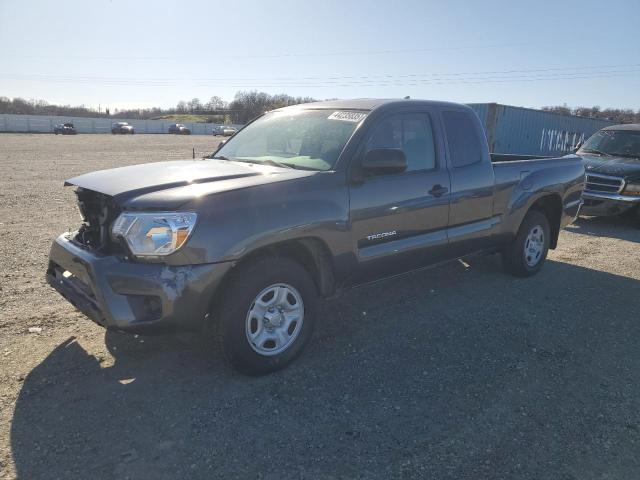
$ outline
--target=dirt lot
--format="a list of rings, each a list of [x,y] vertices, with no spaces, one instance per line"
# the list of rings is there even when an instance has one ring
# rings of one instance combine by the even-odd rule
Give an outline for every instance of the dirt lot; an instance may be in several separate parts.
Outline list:
[[[197,337],[137,337],[105,332],[78,313],[43,282],[49,244],[58,233],[79,224],[72,191],[61,188],[64,178],[96,169],[191,156],[191,149],[210,151],[216,143],[212,137],[0,135],[0,478],[276,478],[627,479],[640,477],[640,228],[623,219],[582,219],[561,234],[560,244],[539,276],[519,281],[501,272],[498,257],[476,258],[354,290],[322,307],[320,329],[305,355],[287,370],[263,378],[247,378],[229,370],[218,351]],[[42,328],[41,333],[29,333],[30,326]]]

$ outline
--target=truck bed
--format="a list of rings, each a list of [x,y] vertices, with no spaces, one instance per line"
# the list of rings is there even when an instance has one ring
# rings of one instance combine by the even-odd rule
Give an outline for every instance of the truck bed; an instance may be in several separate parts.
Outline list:
[[[553,157],[540,156],[530,155],[506,154],[502,154],[490,153],[491,161],[492,163],[499,162],[505,162],[523,160],[544,159],[551,158],[555,158]]]
[[[495,181],[494,198],[494,215],[505,215],[505,219],[512,209],[532,192],[540,191],[553,192],[557,193],[559,199],[563,200],[562,209],[568,217],[575,215],[579,206],[584,178],[584,167],[580,158],[574,155],[569,155],[561,157],[535,157],[524,159],[518,155],[506,160],[498,160],[492,159]],[[507,230],[516,228],[508,225]],[[566,226],[566,219],[561,226]]]

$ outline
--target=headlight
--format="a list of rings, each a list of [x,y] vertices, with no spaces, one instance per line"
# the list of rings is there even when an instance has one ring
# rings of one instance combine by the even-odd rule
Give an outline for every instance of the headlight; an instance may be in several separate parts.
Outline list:
[[[625,187],[623,191],[623,194],[630,195],[640,196],[640,183],[628,183]]]
[[[111,232],[114,238],[120,237],[125,239],[132,253],[137,256],[163,256],[174,252],[184,244],[190,235],[195,225],[197,217],[196,213],[178,212],[143,213],[132,213],[126,212],[119,215],[113,224]]]

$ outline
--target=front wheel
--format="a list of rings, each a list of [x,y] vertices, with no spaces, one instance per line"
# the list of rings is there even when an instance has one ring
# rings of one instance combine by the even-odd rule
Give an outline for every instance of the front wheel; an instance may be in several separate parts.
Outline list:
[[[314,282],[307,271],[299,264],[289,259],[276,257],[259,260],[254,263],[239,267],[224,293],[222,303],[218,309],[219,333],[225,354],[232,365],[241,372],[252,375],[261,375],[284,368],[300,354],[312,335],[315,321],[314,311],[317,296]]]
[[[527,277],[536,274],[542,267],[548,253],[550,238],[550,227],[547,217],[542,213],[533,209],[527,213],[519,229],[515,239],[502,253],[503,264],[509,273],[521,277]]]

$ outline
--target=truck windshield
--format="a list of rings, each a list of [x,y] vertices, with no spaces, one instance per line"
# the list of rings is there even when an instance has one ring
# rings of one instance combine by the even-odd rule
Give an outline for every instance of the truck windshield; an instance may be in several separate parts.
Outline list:
[[[293,168],[316,170],[330,170],[335,164],[341,151],[355,129],[366,116],[366,112],[358,111],[348,111],[300,109],[267,113],[237,133],[216,153],[214,158],[225,158],[231,160],[278,165]]]
[[[603,130],[598,132],[588,139],[583,146],[579,149],[578,153],[593,153],[601,155],[606,155],[636,158],[640,158],[640,131],[624,130]]]

